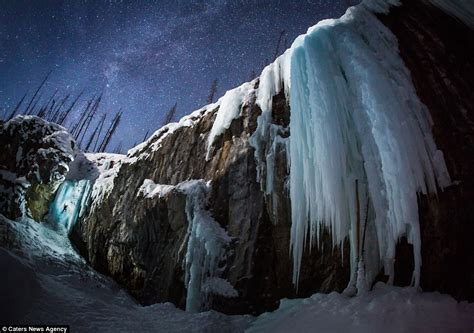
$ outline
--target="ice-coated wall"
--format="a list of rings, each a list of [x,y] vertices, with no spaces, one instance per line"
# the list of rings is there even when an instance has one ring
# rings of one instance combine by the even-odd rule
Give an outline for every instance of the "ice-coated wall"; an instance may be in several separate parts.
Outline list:
[[[85,213],[91,192],[91,180],[85,179],[79,180],[67,180],[63,182],[57,191],[54,201],[51,204],[49,211],[49,220],[62,226],[69,233],[77,221],[77,219]]]

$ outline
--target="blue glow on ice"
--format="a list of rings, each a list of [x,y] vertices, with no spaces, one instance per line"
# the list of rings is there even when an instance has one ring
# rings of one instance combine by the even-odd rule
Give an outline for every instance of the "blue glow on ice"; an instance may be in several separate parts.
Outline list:
[[[81,216],[85,213],[91,192],[91,181],[87,179],[83,179],[81,180],[66,180],[59,188],[56,194],[56,196],[49,209],[49,218],[51,221],[63,226],[68,233],[70,232],[80,216]]]

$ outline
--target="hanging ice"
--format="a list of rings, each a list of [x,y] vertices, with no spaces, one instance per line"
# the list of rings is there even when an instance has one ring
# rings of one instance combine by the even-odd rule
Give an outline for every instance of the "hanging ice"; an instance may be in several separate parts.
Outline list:
[[[106,154],[86,155],[79,153],[74,157],[74,161],[69,166],[69,171],[64,182],[60,186],[56,192],[55,198],[49,208],[48,216],[49,220],[62,226],[69,234],[79,217],[83,216],[87,210],[89,202],[92,202],[91,197],[93,193],[93,186],[97,185],[96,180],[100,173],[97,167],[98,161],[94,162],[94,156],[96,160],[106,156]]]
[[[430,0],[431,3],[450,15],[458,19],[463,22],[471,28],[474,28],[474,2],[470,0]]]
[[[250,138],[250,143],[255,150],[255,156],[257,167],[257,180],[260,184],[262,191],[268,195],[272,195],[273,211],[277,211],[275,194],[273,190],[275,159],[279,149],[286,150],[288,142],[287,137],[287,129],[282,126],[272,123],[272,106],[274,96],[283,91],[288,100],[290,65],[291,49],[288,49],[284,54],[279,57],[272,63],[265,67],[260,76],[256,99],[256,103],[261,110],[261,114],[257,120],[257,128]],[[281,136],[284,132],[285,137]],[[276,217],[273,221],[277,221]]]
[[[438,187],[442,188],[450,183],[442,152],[437,149],[432,136],[429,113],[417,97],[408,72],[398,53],[397,39],[362,5],[352,8],[340,19],[322,21],[294,42],[291,53],[291,81],[289,97],[291,110],[290,131],[290,192],[292,207],[291,245],[294,264],[293,282],[298,283],[302,254],[308,233],[310,243],[314,245],[321,227],[329,228],[335,244],[341,244],[345,237],[349,237],[351,246],[351,268],[354,278],[359,250],[356,246],[356,230],[355,179],[359,182],[360,207],[365,207],[364,199],[369,200],[370,224],[373,231],[367,234],[367,248],[378,249],[378,253],[368,251],[366,260],[368,281],[378,273],[378,264],[385,263],[386,272],[393,278],[392,268],[397,240],[404,234],[414,247],[414,285],[418,285],[421,262],[417,198],[417,193],[435,193]]]
[[[224,229],[216,222],[205,208],[207,200],[208,184],[201,180],[194,180],[181,183],[176,186],[176,189],[187,194],[186,211],[188,222],[188,237],[187,251],[185,259],[185,283],[187,291],[186,302],[186,310],[194,312],[202,310],[207,308],[209,299],[213,293],[220,292],[225,293],[225,297],[230,297],[237,296],[232,293],[233,288],[229,283],[219,278],[221,273],[219,266],[219,262],[225,258],[225,251],[231,240]]]
[[[49,212],[49,219],[54,222],[63,226],[69,234],[78,218],[84,214],[86,210],[91,191],[91,181],[87,179],[83,179],[81,180],[67,180],[62,183],[57,192],[55,198],[50,207]]]

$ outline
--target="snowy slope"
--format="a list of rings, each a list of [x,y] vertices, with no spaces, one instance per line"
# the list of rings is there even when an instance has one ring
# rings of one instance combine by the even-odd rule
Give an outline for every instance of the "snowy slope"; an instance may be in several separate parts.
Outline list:
[[[111,280],[92,270],[74,250],[65,235],[65,230],[59,226],[56,231],[50,226],[25,219],[20,222],[13,222],[0,215],[0,235],[4,240],[6,227],[10,233],[10,238],[14,233],[17,239],[11,249],[0,248],[0,293],[2,300],[0,307],[0,322],[45,324],[58,323],[70,325],[73,332],[135,332],[139,331],[150,332],[215,332],[223,330],[227,332],[242,332],[253,319],[249,316],[227,316],[213,311],[193,314],[177,309],[170,303],[141,307],[122,289]]]
[[[282,300],[279,309],[274,312],[262,314],[252,325],[248,332],[346,332],[357,333],[378,332],[471,332],[474,327],[474,303],[457,303],[452,297],[436,293],[421,293],[412,288],[404,288],[389,286],[379,282],[372,291],[366,295],[350,298],[334,292],[329,294],[316,294],[307,299],[291,300]]]

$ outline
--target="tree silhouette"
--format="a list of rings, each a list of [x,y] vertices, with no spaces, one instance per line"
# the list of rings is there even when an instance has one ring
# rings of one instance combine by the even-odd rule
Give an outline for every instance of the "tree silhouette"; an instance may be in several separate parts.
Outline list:
[[[214,99],[215,96],[217,92],[217,88],[218,80],[216,79],[215,78],[212,82],[209,93],[207,100],[208,105],[209,104],[213,103]]]

